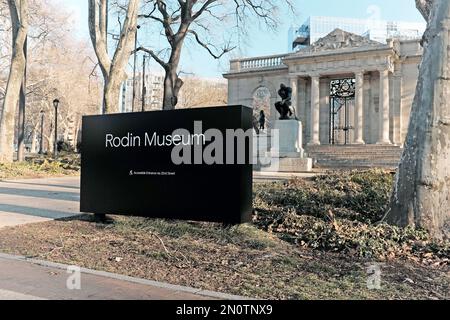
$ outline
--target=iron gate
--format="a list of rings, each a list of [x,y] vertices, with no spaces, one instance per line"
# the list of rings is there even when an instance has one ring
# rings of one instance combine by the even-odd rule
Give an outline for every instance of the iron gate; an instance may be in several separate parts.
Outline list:
[[[352,124],[353,120],[352,117],[354,108],[355,88],[355,78],[347,78],[343,79],[332,80],[330,83],[330,113],[329,118],[330,122],[329,125],[329,143],[333,145],[338,144],[350,144],[350,133],[354,128]]]

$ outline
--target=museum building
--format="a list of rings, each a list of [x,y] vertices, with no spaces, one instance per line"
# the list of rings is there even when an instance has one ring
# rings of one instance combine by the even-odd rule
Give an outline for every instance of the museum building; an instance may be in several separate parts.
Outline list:
[[[230,69],[224,76],[228,81],[228,101],[230,105],[245,105],[253,107],[256,115],[263,109],[266,114],[268,133],[278,115],[273,104],[280,99],[277,93],[281,83],[292,88],[292,105],[297,117],[303,124],[303,146],[318,166],[379,166],[396,167],[401,153],[401,149],[407,133],[409,116],[415,92],[422,53],[420,39],[388,39],[385,44],[340,29],[336,29],[327,35],[299,51],[278,55],[230,60]]]

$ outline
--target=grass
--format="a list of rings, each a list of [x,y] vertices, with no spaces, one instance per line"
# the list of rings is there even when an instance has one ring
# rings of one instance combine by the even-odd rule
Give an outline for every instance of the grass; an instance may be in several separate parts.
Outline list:
[[[377,171],[353,172],[346,175],[329,174],[325,177],[289,181],[285,183],[256,183],[254,198],[255,215],[252,223],[226,227],[220,224],[113,216],[109,224],[97,224],[89,215],[76,219],[41,223],[0,229],[0,251],[86,267],[176,284],[258,298],[283,299],[450,299],[449,252],[448,242],[433,242],[423,230],[401,229],[377,223],[382,215],[388,199],[392,177],[391,172]],[[382,263],[381,290],[370,290],[367,286],[367,267],[375,263]]]

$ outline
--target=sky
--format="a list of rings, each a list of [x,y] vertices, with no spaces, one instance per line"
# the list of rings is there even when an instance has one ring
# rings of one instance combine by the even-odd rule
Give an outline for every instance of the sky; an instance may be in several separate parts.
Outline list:
[[[330,16],[354,18],[368,18],[374,15],[378,16],[383,20],[418,22],[425,22],[416,8],[414,0],[296,0],[292,0],[297,11],[293,14],[284,9],[280,13],[281,22],[277,31],[271,32],[255,26],[248,30],[248,36],[239,42],[239,46],[232,52],[231,56],[248,57],[286,53],[288,46],[288,30],[293,25],[300,25],[310,16]],[[218,78],[228,70],[230,55],[223,56],[220,60],[216,60],[209,56],[203,48],[191,45],[183,53],[181,64],[181,69],[188,74],[192,74],[203,77]],[[87,20],[88,15],[87,0],[55,0],[66,7],[68,11],[72,13],[73,20],[76,26],[78,36],[82,38],[89,38]],[[159,68],[154,62],[149,68],[157,72]],[[155,48],[161,43],[161,39],[155,42]],[[146,42],[141,36],[140,42]]]

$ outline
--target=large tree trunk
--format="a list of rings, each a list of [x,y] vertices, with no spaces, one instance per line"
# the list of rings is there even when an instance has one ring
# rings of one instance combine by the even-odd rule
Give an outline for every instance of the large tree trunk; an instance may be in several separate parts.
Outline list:
[[[164,82],[164,89],[163,110],[171,110],[175,109],[176,105],[178,104],[178,100],[179,92],[183,84],[183,82],[176,73],[176,69],[172,70],[166,72]]]
[[[15,112],[18,104],[22,82],[25,71],[26,61],[24,53],[24,46],[28,30],[28,0],[8,0],[9,9],[11,18],[12,30],[12,38],[13,44],[10,71],[0,121],[0,162],[12,162],[14,153],[14,144]]]
[[[119,103],[120,91],[122,82],[126,80],[126,73],[116,69],[114,73],[113,70],[110,75],[105,79],[104,94],[104,113],[119,113]]]
[[[130,56],[134,48],[135,35],[137,31],[137,24],[138,12],[140,0],[129,0],[126,16],[121,32],[120,39],[112,60],[109,58],[107,47],[107,0],[88,0],[89,4],[89,23],[90,35],[102,72],[104,80],[104,86],[103,113],[117,113],[119,110],[119,101],[120,89],[122,82],[126,80],[126,67]]]
[[[445,238],[450,236],[450,62],[449,58],[450,42],[450,2],[446,0],[416,0],[418,8],[428,21],[428,27],[424,37],[424,53],[421,65],[416,93],[411,112],[409,128],[405,144],[405,148],[398,171],[394,190],[391,199],[390,209],[385,218],[387,222],[401,226],[412,226],[424,228],[435,238]]]
[[[27,72],[27,38],[26,36],[24,46],[25,68],[19,98],[18,126],[17,149],[17,161],[25,161],[25,139],[26,117],[26,94]]]

